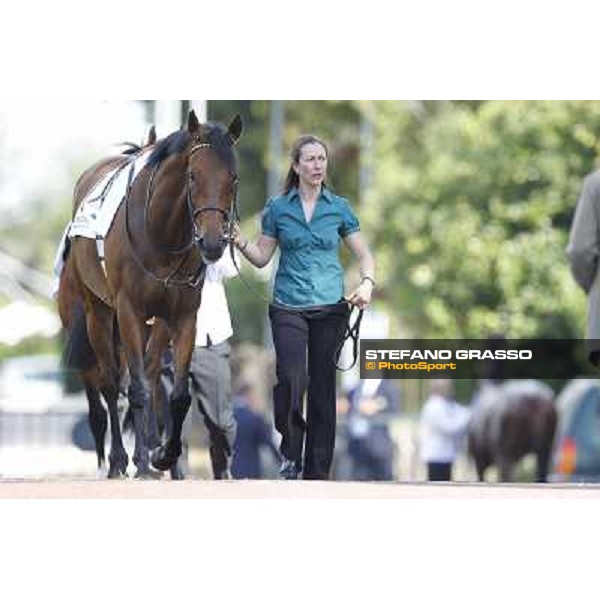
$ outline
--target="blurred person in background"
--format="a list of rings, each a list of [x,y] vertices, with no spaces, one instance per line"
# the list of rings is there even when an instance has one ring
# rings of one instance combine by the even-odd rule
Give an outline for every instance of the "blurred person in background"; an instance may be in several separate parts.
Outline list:
[[[597,277],[600,252],[600,170],[596,170],[585,178],[571,227],[568,245],[566,250],[572,274],[576,282],[584,291],[588,297],[588,311],[586,333],[588,356],[589,361],[597,367],[600,367],[600,278]]]
[[[249,384],[243,382],[234,397],[234,415],[237,426],[237,432],[235,440],[232,467],[232,474],[235,479],[249,478],[254,479],[264,478],[264,472],[261,460],[261,453],[265,450],[270,451],[274,459],[279,462],[281,457],[273,438],[273,431],[271,426],[264,417],[262,409],[262,402],[255,388]]]
[[[348,410],[346,423],[347,450],[350,461],[350,478],[354,480],[371,480],[380,481],[393,479],[393,467],[395,451],[395,445],[390,434],[389,420],[400,411],[400,392],[394,382],[388,379],[366,379],[359,382],[348,394]]]
[[[452,477],[452,466],[460,451],[462,441],[467,431],[471,413],[469,409],[456,402],[453,381],[448,379],[432,379],[430,386],[430,394],[423,407],[420,419],[420,452],[421,458],[427,467],[427,477],[429,481],[450,481]]]
[[[325,143],[314,135],[304,135],[297,139],[292,148],[290,165],[282,194],[268,201],[262,214],[262,233],[254,243],[245,239],[238,228],[235,234],[235,243],[243,255],[256,267],[264,267],[270,260],[278,246],[280,254],[269,313],[275,347],[277,383],[274,389],[274,407],[275,425],[282,437],[281,448],[283,459],[279,476],[285,479],[297,479],[302,472],[303,479],[328,479],[334,453],[336,426],[336,379],[335,352],[344,332],[350,312],[349,304],[364,308],[370,303],[374,282],[374,260],[361,234],[358,220],[347,200],[335,194],[325,183],[329,155]],[[345,299],[344,294],[344,274],[339,258],[339,245],[342,240],[359,261],[361,282]],[[306,421],[304,417],[304,394],[308,389]]]

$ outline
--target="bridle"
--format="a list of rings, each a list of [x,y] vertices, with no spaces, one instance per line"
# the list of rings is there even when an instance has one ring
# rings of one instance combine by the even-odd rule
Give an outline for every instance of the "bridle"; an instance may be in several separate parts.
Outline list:
[[[231,242],[233,238],[233,230],[236,223],[239,223],[239,216],[237,208],[238,176],[233,172],[233,197],[229,211],[216,206],[208,206],[195,208],[192,201],[191,188],[192,174],[189,168],[187,173],[186,194],[186,201],[192,224],[192,234],[190,244],[196,243],[201,247],[203,243],[201,233],[198,229],[197,224],[197,217],[201,215],[205,212],[214,211],[219,213],[223,216],[225,227],[222,237],[224,245]],[[190,158],[197,150],[213,147],[208,143],[199,143],[192,147],[189,154]]]
[[[148,224],[148,213],[152,198],[154,180],[157,173],[159,165],[155,167],[151,174],[147,187],[146,199],[144,206],[144,225],[146,237],[153,251],[159,254],[184,255],[174,270],[165,277],[159,277],[145,266],[141,258],[136,251],[130,232],[128,209],[133,183],[134,164],[132,160],[125,200],[125,225],[127,237],[135,260],[147,276],[165,286],[181,286],[199,289],[203,284],[206,265],[201,257],[197,269],[187,278],[176,278],[188,259],[190,251],[197,247],[201,250],[203,243],[203,236],[197,224],[197,217],[208,211],[215,211],[223,215],[225,226],[222,235],[222,243],[224,247],[233,240],[234,225],[240,221],[237,206],[238,176],[233,172],[233,196],[230,209],[226,210],[216,206],[207,206],[196,208],[193,203],[191,187],[193,175],[188,166],[186,173],[186,187],[185,194],[187,211],[191,223],[189,240],[179,247],[175,248],[170,248],[162,246],[152,239]],[[192,156],[197,150],[213,148],[210,143],[202,142],[194,145],[189,151],[188,158]]]

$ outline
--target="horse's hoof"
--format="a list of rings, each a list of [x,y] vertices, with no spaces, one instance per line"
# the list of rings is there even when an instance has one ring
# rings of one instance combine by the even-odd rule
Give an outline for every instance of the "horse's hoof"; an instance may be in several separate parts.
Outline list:
[[[127,477],[127,469],[129,460],[126,453],[117,453],[109,455],[109,462],[108,479],[122,479]]]
[[[127,475],[126,471],[122,471],[118,468],[115,468],[111,467],[108,472],[108,479],[126,479]]]
[[[146,480],[157,480],[163,478],[163,473],[159,471],[154,470],[148,467],[142,469],[138,468],[134,476],[135,479]]]
[[[169,445],[165,445],[158,448],[152,452],[151,462],[153,467],[161,471],[165,471],[169,470],[176,465],[178,458],[182,451],[177,452],[171,449]]]

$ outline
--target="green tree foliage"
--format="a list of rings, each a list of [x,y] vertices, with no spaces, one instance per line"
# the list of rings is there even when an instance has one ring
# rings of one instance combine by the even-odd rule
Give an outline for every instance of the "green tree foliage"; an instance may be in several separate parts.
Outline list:
[[[375,248],[386,307],[400,315],[406,333],[423,337],[480,338],[499,331],[510,337],[580,337],[584,315],[584,296],[576,287],[569,272],[564,253],[569,228],[583,176],[594,169],[600,137],[600,102],[512,102],[376,103],[376,181],[363,211],[363,223]]]
[[[208,103],[208,115],[210,120],[228,124],[235,114],[239,113],[243,121],[243,133],[239,141],[237,148],[239,167],[238,205],[242,220],[252,217],[261,210],[264,205],[266,196],[266,179],[268,147],[269,101],[214,101]]]
[[[283,157],[286,168],[289,164],[289,151],[296,138],[303,134],[313,134],[322,139],[327,143],[330,152],[328,180],[329,184],[336,192],[355,203],[358,199],[359,165],[360,150],[359,133],[360,112],[357,103],[348,101],[287,101],[285,109],[286,113],[286,124],[284,144],[287,154]]]

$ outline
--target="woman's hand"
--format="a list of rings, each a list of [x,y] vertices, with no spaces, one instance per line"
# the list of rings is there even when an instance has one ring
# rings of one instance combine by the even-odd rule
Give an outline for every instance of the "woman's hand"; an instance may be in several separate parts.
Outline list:
[[[240,228],[239,223],[234,223],[233,228],[232,236],[232,240],[234,244],[238,249],[242,250],[247,244],[247,240],[244,238]]]
[[[347,301],[361,309],[365,308],[370,304],[373,288],[373,282],[369,279],[363,279],[363,280],[348,297]]]
[[[273,255],[277,246],[277,240],[261,234],[255,242],[251,242],[246,238],[243,235],[238,224],[234,224],[232,232],[232,242],[240,251],[240,252],[250,263],[259,268],[264,267],[269,261]]]
[[[360,272],[362,279],[360,284],[349,296],[348,301],[352,304],[362,309],[366,307],[370,302],[374,284],[375,262],[366,243],[363,239],[360,230],[348,235],[344,238],[344,242],[358,259],[360,267]]]

